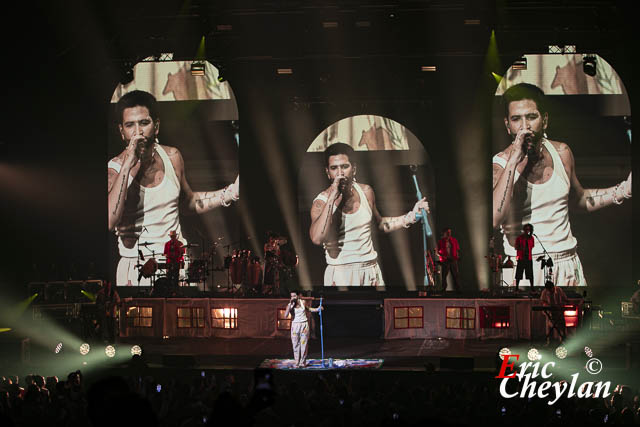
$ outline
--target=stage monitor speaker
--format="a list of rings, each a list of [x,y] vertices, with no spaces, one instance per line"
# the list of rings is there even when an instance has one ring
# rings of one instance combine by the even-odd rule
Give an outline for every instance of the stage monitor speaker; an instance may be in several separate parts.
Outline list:
[[[440,370],[465,371],[473,371],[474,367],[474,358],[460,357],[440,357]]]
[[[162,358],[163,365],[166,367],[181,368],[192,368],[197,366],[197,361],[195,355],[163,355]]]

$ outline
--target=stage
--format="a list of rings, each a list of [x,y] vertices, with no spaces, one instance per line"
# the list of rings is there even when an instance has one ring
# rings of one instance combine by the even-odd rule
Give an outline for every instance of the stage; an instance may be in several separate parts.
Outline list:
[[[338,299],[327,298],[323,299],[325,336],[357,336],[389,340],[405,338],[431,339],[436,338],[459,339],[508,339],[517,340],[541,338],[545,336],[545,317],[542,311],[533,310],[543,304],[536,298],[384,298],[383,292]],[[284,298],[125,298],[121,305],[119,324],[121,337],[212,337],[233,339],[246,338],[286,338],[289,334],[291,321],[285,311],[289,300]],[[580,323],[583,299],[570,299],[569,304],[573,306],[575,321],[566,323],[570,332]],[[310,315],[312,334],[318,336],[318,316]],[[307,305],[319,305],[319,299],[307,298]]]

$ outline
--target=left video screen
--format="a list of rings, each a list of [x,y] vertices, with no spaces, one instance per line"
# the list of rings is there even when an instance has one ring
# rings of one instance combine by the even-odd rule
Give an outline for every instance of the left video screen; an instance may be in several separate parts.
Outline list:
[[[108,251],[110,280],[118,286],[136,286],[149,287],[163,296],[179,295],[183,286],[196,286],[202,290],[210,290],[227,285],[224,265],[228,250],[239,238],[237,206],[240,196],[239,163],[239,130],[238,109],[230,84],[222,79],[218,69],[206,61],[167,61],[163,62],[140,62],[134,68],[134,79],[128,84],[119,84],[113,93],[108,121],[108,228],[111,236]]]

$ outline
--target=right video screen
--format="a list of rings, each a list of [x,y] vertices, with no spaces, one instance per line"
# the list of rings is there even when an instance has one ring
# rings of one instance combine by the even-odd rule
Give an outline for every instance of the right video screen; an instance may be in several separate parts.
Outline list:
[[[610,64],[598,55],[572,54],[526,55],[506,72],[496,91],[493,109],[492,205],[493,231],[490,248],[493,256],[493,285],[497,287],[513,287],[543,286],[548,280],[561,287],[610,286],[628,285],[632,279],[632,232],[631,115],[629,99],[622,80]]]

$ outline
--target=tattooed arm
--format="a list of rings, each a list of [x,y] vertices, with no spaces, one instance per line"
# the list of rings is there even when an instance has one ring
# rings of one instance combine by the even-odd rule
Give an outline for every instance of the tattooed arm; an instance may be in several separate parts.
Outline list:
[[[374,218],[380,230],[387,233],[403,228],[407,228],[412,224],[417,223],[416,214],[423,208],[429,213],[429,206],[425,198],[417,202],[414,206],[413,210],[404,215],[393,217],[382,217],[377,208],[375,198],[375,194],[373,190],[369,185],[361,184],[363,190],[371,207]]]
[[[527,128],[523,127],[517,133],[511,146],[503,152],[508,155],[507,163],[505,168],[497,164],[493,163],[493,227],[494,229],[503,224],[506,218],[506,214],[509,210],[512,199],[515,180],[516,168],[522,163],[526,166],[528,160],[526,156],[525,140],[531,133]]]
[[[221,206],[228,206],[232,202],[238,200],[239,188],[239,176],[237,176],[233,184],[218,190],[193,192],[187,180],[184,165],[184,161],[179,150],[174,147],[164,147],[171,161],[180,182],[181,190],[181,200],[185,207],[190,211],[198,214],[202,214]]]
[[[506,213],[509,210],[513,193],[514,178],[517,165],[515,162],[513,164],[507,163],[506,167],[504,168],[497,164],[493,163],[493,227],[496,228],[500,226],[506,219]]]
[[[627,179],[615,186],[599,189],[584,189],[579,181],[575,172],[575,161],[571,150],[565,143],[554,143],[559,154],[571,183],[570,196],[570,200],[575,207],[590,212],[615,204],[620,204],[627,198],[631,198],[631,187],[632,177],[630,173]]]
[[[109,231],[114,230],[121,220],[127,195],[128,183],[128,178],[132,171],[134,176],[140,168],[136,151],[137,144],[141,137],[135,136],[130,142],[126,149],[119,157],[122,162],[120,172],[110,168],[108,170],[108,227]]]
[[[333,220],[333,206],[339,204],[342,200],[342,195],[338,189],[340,180],[339,175],[334,181],[327,191],[323,192],[327,198],[327,202],[326,203],[321,200],[315,200],[313,203],[310,215],[311,215],[310,238],[315,245],[320,245],[326,242]]]

